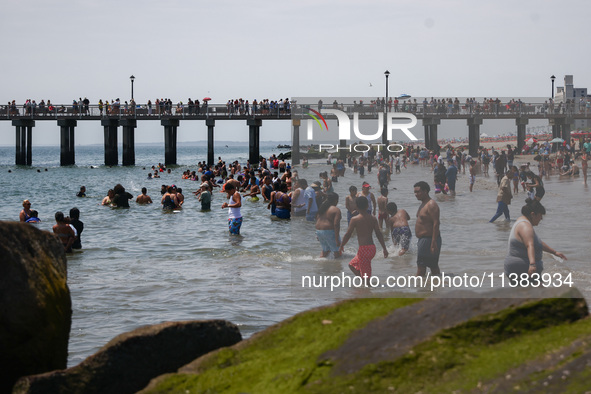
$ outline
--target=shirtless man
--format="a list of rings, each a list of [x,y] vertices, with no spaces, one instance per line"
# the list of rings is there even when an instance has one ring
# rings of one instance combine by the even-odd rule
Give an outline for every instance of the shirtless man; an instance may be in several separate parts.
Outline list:
[[[144,186],[141,190],[142,194],[138,195],[136,199],[136,202],[140,204],[148,204],[153,203],[153,202],[150,196],[147,195],[147,188],[145,187]]]
[[[344,247],[356,229],[359,247],[357,254],[349,263],[349,267],[353,273],[366,279],[371,277],[371,261],[376,253],[376,247],[373,241],[372,233],[375,232],[378,239],[383,249],[384,258],[388,258],[388,253],[382,233],[379,228],[377,219],[368,212],[368,201],[366,197],[361,196],[356,198],[356,204],[360,213],[352,218],[349,226],[340,246],[340,253],[343,253]]]
[[[439,230],[440,224],[440,211],[436,202],[429,197],[430,186],[425,182],[421,181],[414,184],[414,191],[415,197],[422,202],[417,212],[417,220],[415,226],[415,234],[418,238],[417,249],[417,275],[425,276],[427,267],[431,269],[431,275],[440,275],[440,270],[438,264],[441,246],[442,243]]]
[[[333,192],[329,192],[327,196],[326,202],[321,205],[318,211],[317,220],[315,225],[317,238],[322,246],[322,252],[320,257],[327,257],[332,252],[334,253],[334,257],[337,258],[341,257],[341,252],[339,248],[341,242],[340,235],[341,210],[336,205],[338,204],[339,196]]]
[[[76,238],[75,232],[69,224],[67,224],[64,215],[61,211],[57,211],[55,215],[56,224],[52,228],[54,234],[58,235],[58,238],[62,244],[66,253],[72,253],[72,245]]]
[[[386,221],[387,228],[391,233],[393,244],[396,246],[400,244],[401,245],[401,249],[398,255],[402,256],[408,251],[410,243],[412,237],[412,233],[408,224],[408,220],[410,220],[409,214],[403,209],[398,210],[397,205],[393,202],[391,202],[386,205],[387,211],[390,216]]]
[[[357,197],[357,188],[354,186],[350,186],[349,190],[351,194],[346,197],[345,205],[347,210],[347,221],[349,225],[351,218],[358,214],[358,210],[355,202]]]
[[[386,188],[382,188],[380,192],[382,194],[378,197],[377,201],[378,209],[378,216],[379,226],[381,230],[383,227],[384,222],[387,221],[388,217],[386,206],[388,203],[388,189]]]

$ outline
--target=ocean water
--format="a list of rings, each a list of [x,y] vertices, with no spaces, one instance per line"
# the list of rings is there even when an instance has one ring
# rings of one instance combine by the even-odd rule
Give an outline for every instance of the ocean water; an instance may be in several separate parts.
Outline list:
[[[181,179],[182,170],[195,168],[196,162],[205,160],[205,147],[179,146],[177,167],[160,179],[146,180],[148,167],[164,160],[163,147],[140,144],[136,149],[136,167],[104,167],[102,146],[77,147],[77,166],[59,168],[59,147],[34,147],[32,168],[14,166],[14,148],[0,148],[0,186],[4,192],[6,202],[0,208],[0,220],[18,220],[22,200],[28,197],[42,220],[40,229],[51,230],[55,211],[79,207],[85,227],[82,237],[83,251],[68,255],[68,279],[73,305],[73,318],[69,349],[69,366],[76,365],[117,335],[140,326],[168,321],[203,319],[226,319],[238,325],[243,335],[247,337],[296,313],[348,297],[380,297],[389,296],[390,288],[343,288],[335,290],[302,287],[302,275],[353,277],[347,266],[357,249],[355,237],[347,244],[344,259],[321,259],[313,224],[297,218],[290,222],[271,220],[265,203],[244,201],[242,210],[244,221],[241,237],[229,237],[227,230],[227,211],[220,208],[226,197],[215,192],[211,212],[200,212],[200,205],[191,193],[199,183]],[[441,230],[443,242],[440,264],[443,271],[460,275],[502,274],[511,224],[499,220],[493,224],[487,223],[496,210],[496,181],[479,175],[473,194],[468,191],[467,175],[460,175],[457,197],[434,195],[441,209]],[[589,213],[590,191],[579,179],[553,177],[544,181],[547,192],[542,202],[549,211],[536,231],[542,239],[568,257],[568,261],[560,262],[549,255],[544,256],[546,272],[572,276],[575,285],[587,296],[591,295]],[[181,213],[163,213],[158,204],[140,206],[131,201],[131,209],[115,209],[99,205],[107,190],[118,183],[136,196],[144,185],[155,201],[159,199],[160,184],[175,184],[183,188],[187,200]],[[432,183],[432,174],[427,167],[411,166],[391,178],[389,199],[411,215],[410,226],[414,233],[414,219],[419,203],[414,196],[412,184],[421,179]],[[416,272],[416,239],[412,240],[410,253],[400,257],[387,234],[386,241],[391,254],[387,259],[382,256],[380,246],[373,262],[373,273],[383,281],[389,276],[411,276]],[[334,188],[340,196],[339,206],[346,218],[344,203],[350,184],[360,188],[363,180],[368,181],[376,194],[378,184],[375,172],[361,178],[348,169]],[[248,146],[231,146],[215,152],[225,160],[246,162]],[[299,175],[310,182],[319,179],[317,174],[330,168],[325,163],[312,163],[308,169],[297,168]],[[525,195],[520,192],[510,206],[513,221],[518,217]],[[422,289],[398,289],[409,296],[427,296],[430,292]],[[261,153],[266,156],[281,152],[269,144],[261,144]],[[87,197],[78,199],[75,195],[81,185],[87,187]],[[346,231],[346,219],[341,222],[341,235]],[[501,287],[497,278],[494,288]]]

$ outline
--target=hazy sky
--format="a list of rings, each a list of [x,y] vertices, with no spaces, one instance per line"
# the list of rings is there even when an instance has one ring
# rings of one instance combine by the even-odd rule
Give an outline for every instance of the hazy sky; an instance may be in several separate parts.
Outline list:
[[[30,0],[3,2],[0,17],[0,35],[3,39],[0,79],[0,100],[23,102],[28,98],[66,104],[80,97],[88,97],[94,104],[99,99],[130,98],[130,75],[135,75],[134,96],[139,104],[158,97],[170,97],[174,102],[210,96],[215,103],[225,103],[229,98],[270,99],[303,96],[384,96],[384,70],[390,70],[390,93],[418,96],[493,96],[516,97],[551,96],[550,74],[556,75],[559,87],[565,74],[573,74],[576,87],[591,87],[591,75],[587,72],[591,52],[587,51],[589,3],[585,1],[405,1],[255,1],[154,1],[150,0],[104,1]],[[33,135],[34,145],[58,144],[58,128],[54,122],[38,122]],[[77,129],[76,144],[102,143],[102,129],[98,122],[86,123]],[[247,140],[247,126],[240,121],[216,127],[216,139]],[[181,123],[179,141],[206,139],[206,126],[197,122]],[[263,122],[263,138],[281,140],[290,139],[290,124]],[[163,142],[162,127],[154,123],[138,128],[136,142]],[[0,145],[13,144],[14,132],[9,121],[0,123]]]

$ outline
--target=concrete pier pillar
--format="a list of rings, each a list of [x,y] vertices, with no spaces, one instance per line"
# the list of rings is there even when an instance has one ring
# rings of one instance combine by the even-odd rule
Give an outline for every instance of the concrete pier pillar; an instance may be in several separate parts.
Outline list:
[[[346,147],[346,141],[345,139],[341,139],[340,141],[339,139],[339,144],[338,155],[339,159],[345,161],[348,151]],[[380,150],[383,156],[385,151],[388,149],[386,147],[382,147]]]
[[[15,165],[26,165],[30,166],[32,163],[32,129],[35,125],[35,120],[27,119],[12,120],[12,125],[15,126],[16,134],[16,144]]]
[[[208,147],[207,154],[207,165],[210,166],[214,165],[214,135],[215,119],[211,118],[207,118],[206,121],[206,125],[208,129],[207,136],[207,143]]]
[[[123,158],[122,162],[123,166],[135,166],[135,155],[134,132],[137,125],[137,120],[134,118],[121,118],[120,124],[123,128],[123,132],[122,136],[123,140]]]
[[[260,156],[260,128],[262,125],[262,119],[248,119],[247,124],[249,127],[249,161],[252,167],[258,165]]]
[[[549,119],[550,124],[552,127],[552,138],[561,138],[566,141],[570,144],[571,132],[573,125],[574,121],[571,117],[567,116],[562,116]],[[552,143],[552,152],[556,152],[559,145],[560,144]]]
[[[441,121],[439,118],[428,117],[423,119],[423,123],[425,134],[425,145],[426,149],[431,150],[435,150],[438,148],[437,127]]]
[[[559,121],[559,119],[555,118],[549,120],[552,127],[552,139],[559,137],[560,137],[561,133]],[[552,144],[551,151],[552,152],[556,152],[556,145]]]
[[[528,123],[528,118],[522,117],[518,117],[517,119],[516,117],[517,135],[517,153],[521,153],[525,144],[526,131],[526,127]]]
[[[430,148],[430,125],[426,124],[423,124],[424,128],[424,135],[425,147],[428,151]]]
[[[291,157],[292,165],[300,165],[300,134],[299,136],[300,131],[301,119],[292,119],[293,132],[292,135]]]
[[[566,141],[570,146],[571,143],[571,132],[573,128],[574,124],[574,120],[570,117],[564,117],[564,122],[561,126],[561,138]]]
[[[477,157],[478,153],[478,149],[480,146],[480,126],[483,122],[482,118],[473,117],[467,119],[467,123],[469,130],[469,154],[473,157]]]
[[[77,124],[77,120],[73,119],[59,119],[57,122],[58,126],[60,126],[60,166],[75,165],[74,131]]]
[[[165,148],[165,165],[177,165],[177,128],[179,125],[179,119],[161,119],[161,125],[164,126]]]
[[[104,144],[105,166],[114,166],[118,165],[118,139],[117,135],[119,123],[119,119],[109,118],[101,118],[101,124],[104,128]]]

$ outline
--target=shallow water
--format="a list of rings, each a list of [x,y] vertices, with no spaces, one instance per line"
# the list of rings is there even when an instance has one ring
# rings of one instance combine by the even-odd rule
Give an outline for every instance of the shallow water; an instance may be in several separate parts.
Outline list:
[[[102,146],[77,147],[77,167],[58,167],[59,147],[35,148],[33,168],[14,167],[14,148],[0,148],[0,186],[7,197],[0,211],[0,220],[17,220],[23,198],[29,198],[43,221],[39,227],[50,231],[56,210],[67,212],[74,206],[78,207],[85,226],[82,251],[68,256],[68,281],[74,306],[68,365],[76,365],[115,336],[143,325],[175,320],[226,319],[237,324],[245,337],[301,311],[350,296],[385,296],[388,289],[342,289],[336,292],[301,289],[301,274],[352,276],[346,265],[356,251],[356,239],[347,244],[345,257],[340,260],[318,258],[320,249],[312,224],[299,219],[288,222],[271,220],[265,203],[245,201],[242,209],[244,220],[241,237],[230,237],[227,232],[227,211],[218,208],[226,199],[215,192],[211,212],[202,212],[191,193],[198,183],[180,179],[184,169],[205,158],[203,149],[179,148],[179,167],[155,180],[147,180],[143,165],[149,166],[163,160],[162,148],[137,147],[137,167],[104,168]],[[473,193],[468,193],[467,176],[462,176],[458,182],[458,196],[434,196],[441,208],[443,245],[440,266],[446,272],[481,275],[484,271],[501,274],[511,225],[503,222],[487,223],[496,210],[496,184],[479,176]],[[560,264],[549,255],[544,256],[547,272],[572,273],[576,285],[587,295],[591,294],[589,259],[591,249],[588,230],[590,193],[578,180],[555,178],[544,181],[547,193],[543,201],[548,213],[536,231],[551,246],[566,254],[569,260]],[[144,185],[155,200],[161,184],[175,184],[183,188],[186,196],[185,208],[180,213],[163,213],[158,204],[139,206],[132,202],[130,209],[113,209],[99,205],[106,191],[121,182],[135,196]],[[412,185],[419,180],[433,181],[428,168],[410,166],[398,175],[393,175],[389,198],[410,213],[414,234],[414,216],[420,203],[414,197]],[[383,258],[380,247],[373,263],[373,274],[383,279],[389,275],[415,275],[416,239],[412,239],[411,252],[404,256]],[[359,176],[348,170],[334,187],[341,197],[339,204],[344,213],[345,197],[351,184],[362,186]],[[219,154],[226,160],[246,161],[247,147],[231,147]],[[300,175],[313,182],[328,165],[314,164],[307,170],[299,169]],[[521,192],[510,207],[513,220],[526,197]],[[86,185],[88,197],[78,199],[75,195],[81,184]],[[376,193],[377,179],[375,173],[365,177]],[[263,154],[278,153],[269,146],[260,146]],[[422,296],[427,295],[415,289],[405,289],[408,294]],[[386,241],[391,252],[396,251],[387,235]],[[342,220],[341,234],[346,230],[346,220]]]

